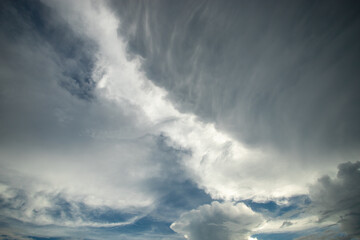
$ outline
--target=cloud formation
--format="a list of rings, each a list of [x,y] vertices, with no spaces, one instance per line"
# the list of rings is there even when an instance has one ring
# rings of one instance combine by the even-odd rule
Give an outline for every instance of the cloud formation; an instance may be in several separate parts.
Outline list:
[[[192,153],[183,158],[182,162],[188,175],[201,187],[215,198],[238,199],[251,198],[264,199],[282,196],[290,196],[296,193],[300,194],[306,191],[305,186],[310,176],[314,178],[314,172],[309,172],[307,178],[301,177],[302,173],[292,172],[291,176],[282,174],[284,167],[298,169],[297,163],[286,163],[284,157],[281,165],[273,165],[274,159],[279,159],[277,153],[267,149],[257,148],[251,148],[216,129],[215,125],[211,123],[205,123],[199,120],[196,115],[189,113],[182,113],[177,110],[172,102],[168,101],[168,92],[152,83],[141,67],[145,62],[141,58],[134,56],[130,61],[127,57],[127,39],[117,33],[118,25],[122,23],[104,6],[94,6],[88,3],[65,3],[54,2],[54,8],[58,9],[60,15],[72,22],[72,26],[78,32],[95,41],[100,49],[93,73],[102,72],[97,80],[98,84],[97,91],[98,96],[117,103],[121,106],[125,103],[124,110],[131,106],[138,110],[139,115],[135,118],[140,121],[137,127],[144,128],[144,133],[161,134],[167,136],[169,146],[180,149],[185,149]],[[86,21],[79,21],[75,16],[79,15],[78,9],[88,9],[89,16],[85,15]],[[274,175],[283,177],[269,184]],[[299,176],[297,183],[290,181],[295,175]]]
[[[261,225],[264,221],[260,214],[254,212],[244,204],[242,203],[235,204],[227,202],[223,203],[213,202],[209,205],[205,205],[201,206],[197,209],[191,211],[184,214],[175,222],[171,226],[172,229],[184,235],[186,239],[195,240],[201,240],[205,239],[212,240],[233,240],[237,239],[242,240],[248,240],[253,230]]]
[[[357,5],[331,3],[332,8],[321,2],[275,2],[271,4],[254,1],[205,2],[131,1],[28,1],[17,0],[0,2],[0,233],[21,238],[51,237],[113,239],[181,239],[184,234],[190,239],[251,239],[251,235],[271,238],[269,234],[300,232],[313,228],[322,229],[340,222],[342,231],[353,237],[358,236],[358,200],[359,163],[340,164],[337,178],[324,177],[314,184],[319,176],[330,174],[340,162],[357,160],[359,149],[358,113],[354,110],[358,101],[358,56]]]
[[[310,188],[310,196],[317,211],[319,211],[320,217],[320,222],[328,219],[332,219],[340,224],[341,230],[347,233],[349,238],[354,237],[360,238],[360,188],[359,184],[360,178],[360,161],[354,163],[348,162],[339,165],[336,178],[331,178],[328,176],[321,177],[317,183]]]
[[[270,4],[259,1],[228,1],[224,3],[220,1],[183,1],[176,3],[158,0],[149,2],[135,1],[113,1],[113,9],[117,12],[122,23],[119,28],[119,34],[127,38],[130,53],[142,55],[144,59],[143,68],[149,78],[157,84],[168,90],[170,98],[181,111],[192,112],[206,121],[214,122],[218,128],[251,145],[269,145],[282,151],[305,150],[310,155],[317,151],[321,152],[359,146],[359,129],[357,125],[360,116],[354,104],[359,101],[358,91],[360,86],[357,80],[360,71],[355,63],[359,61],[359,47],[355,39],[359,39],[359,5],[356,1],[338,2],[276,1]]]
[[[69,72],[76,70],[80,74],[85,66],[81,59],[96,59],[96,49],[86,49],[94,43],[87,36],[65,20],[65,16],[48,1],[49,6],[37,1],[32,3],[10,2],[3,1],[2,6],[2,27],[0,33],[1,44],[0,71],[1,100],[0,107],[1,155],[2,211],[3,217],[40,225],[53,224],[60,226],[107,226],[101,222],[92,219],[76,210],[82,204],[90,209],[97,209],[101,212],[103,208],[140,216],[152,209],[151,205],[156,197],[149,189],[148,183],[155,176],[160,175],[162,164],[155,156],[157,147],[157,136],[154,136],[141,109],[127,101],[117,101],[107,98],[96,88],[88,89],[69,76]],[[71,207],[71,217],[67,216],[57,203],[56,196],[61,196],[64,202]],[[92,83],[98,81],[102,74],[93,66],[87,66],[90,73]],[[72,83],[88,93],[89,98],[77,93],[75,89],[63,86],[65,82]],[[48,36],[55,31],[66,32],[66,36]],[[59,212],[60,216],[50,215],[55,212]],[[61,47],[66,48],[68,52],[57,48]],[[174,152],[167,157],[176,157]],[[20,30],[20,33],[6,30]],[[75,52],[67,47],[75,47]],[[69,68],[68,61],[74,65]],[[114,220],[108,226],[113,226]]]

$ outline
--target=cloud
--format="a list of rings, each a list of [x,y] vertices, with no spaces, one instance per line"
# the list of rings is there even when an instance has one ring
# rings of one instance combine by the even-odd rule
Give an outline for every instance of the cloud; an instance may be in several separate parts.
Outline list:
[[[149,78],[169,92],[169,97],[178,108],[186,112],[193,112],[203,120],[216,123],[216,126],[242,141],[252,145],[269,145],[282,151],[303,150],[325,152],[334,148],[338,150],[358,147],[360,137],[357,123],[360,116],[357,111],[352,111],[359,99],[356,89],[360,87],[356,78],[359,72],[355,62],[359,61],[359,55],[355,53],[358,49],[355,39],[359,39],[358,25],[359,17],[357,13],[359,5],[351,1],[343,5],[333,0],[330,5],[323,2],[312,3],[306,2],[288,2],[278,1],[272,4],[265,4],[261,2],[235,1],[222,2],[214,1],[199,2],[185,1],[178,3],[162,1],[149,2],[133,1],[112,1],[111,7],[118,14],[122,24],[119,28],[119,34],[127,39],[130,53],[141,55],[144,59],[143,68]]]
[[[306,191],[305,185],[311,178],[315,178],[315,172],[309,172],[305,179],[302,172],[296,171],[299,167],[296,163],[286,163],[284,157],[280,164],[273,165],[273,161],[281,158],[270,149],[252,148],[222,132],[217,129],[214,124],[203,122],[194,114],[178,112],[173,103],[168,100],[168,92],[152,83],[142,69],[145,60],[135,55],[129,61],[127,49],[127,39],[117,33],[118,25],[123,24],[114,13],[101,4],[79,3],[72,3],[66,2],[51,2],[62,17],[70,22],[77,33],[83,34],[97,43],[99,50],[94,72],[103,72],[97,81],[99,85],[96,89],[97,96],[121,105],[125,105],[123,109],[133,108],[138,110],[135,114],[135,119],[139,121],[136,127],[144,128],[144,134],[150,133],[157,135],[161,134],[167,137],[167,144],[177,149],[184,149],[190,153],[182,158],[182,164],[186,173],[196,184],[202,188],[214,198],[239,199],[250,198],[265,199],[302,193]],[[79,20],[76,16],[83,13],[78,9],[87,9],[83,19]],[[284,168],[295,169],[291,174],[282,174]],[[283,177],[274,182],[269,181],[274,175]],[[295,183],[290,181],[295,175],[299,180]]]
[[[128,212],[122,212],[118,210],[103,206],[99,207],[94,207],[88,206],[82,202],[68,201],[61,193],[53,194],[46,192],[30,192],[25,189],[16,189],[2,184],[0,185],[1,191],[0,198],[1,214],[2,218],[6,217],[7,218],[16,220],[25,223],[40,226],[54,225],[66,227],[117,227],[131,224],[137,220],[139,214],[133,209],[127,209]]]
[[[325,176],[319,179],[317,183],[310,188],[310,196],[313,202],[315,210],[320,214],[320,221],[324,221],[330,219],[339,223],[342,231],[346,232],[350,238],[353,237],[360,237],[359,228],[360,230],[360,217],[359,219],[360,211],[360,189],[359,185],[360,177],[360,161],[353,163],[349,162],[338,165],[338,172],[335,179],[328,176]]]
[[[55,9],[53,9],[37,0],[27,1],[18,0],[16,1],[2,1],[3,9],[1,16],[3,23],[3,30],[6,35],[2,38],[12,39],[19,43],[23,43],[32,39],[33,48],[47,48],[54,53],[51,60],[59,66],[62,70],[63,79],[58,79],[60,85],[79,98],[88,100],[94,97],[93,92],[95,85],[91,75],[94,65],[97,48],[96,44],[90,39],[85,36],[75,33],[70,24],[61,19]]]
[[[225,179],[215,176],[219,165],[212,171],[213,162],[205,164],[209,178],[200,173],[196,174],[205,188],[215,196],[230,196],[229,192],[246,192],[244,188],[236,187],[222,191],[211,179],[228,188],[255,175],[257,180],[245,186],[255,186],[258,180],[270,176],[262,182],[278,184],[272,192],[267,185],[263,195],[301,194],[305,194],[306,182],[315,181],[318,176],[329,172],[341,162],[355,159],[358,154],[360,139],[358,122],[360,116],[356,110],[356,104],[359,100],[358,68],[354,63],[359,61],[358,46],[353,39],[358,39],[359,5],[354,3],[340,4],[334,0],[330,5],[323,2],[314,3],[302,2],[278,2],[264,6],[263,2],[231,1],[226,3],[215,1],[198,2],[184,1],[177,3],[162,1],[149,2],[133,1],[111,1],[111,7],[120,19],[118,34],[128,42],[128,53],[134,57],[142,55],[141,66],[147,77],[157,85],[167,90],[168,96],[174,106],[182,113],[195,114],[203,123],[214,123],[215,129],[249,148],[257,149],[248,155],[234,156],[237,160],[228,165],[230,169],[247,169],[239,173],[253,172],[243,178],[228,173],[229,169],[219,172]],[[260,152],[264,152],[263,161],[252,160]],[[247,162],[254,162],[254,166],[244,166],[238,163],[243,160]],[[261,193],[263,189],[256,189],[253,193]],[[249,198],[253,192],[243,194]],[[224,146],[223,153],[229,149]]]
[[[58,237],[83,235],[92,236],[91,228],[120,227],[132,224],[146,215],[163,220],[163,225],[172,221],[180,214],[182,207],[187,210],[209,201],[209,197],[189,178],[180,162],[184,155],[190,154],[188,149],[168,144],[161,130],[164,125],[177,119],[179,114],[164,98],[165,92],[148,81],[138,69],[139,62],[127,60],[125,45],[117,35],[118,22],[103,4],[95,5],[89,1],[80,3],[64,2],[50,2],[42,3],[36,1],[33,5],[25,4],[24,10],[17,2],[4,3],[3,13],[9,18],[5,21],[7,28],[17,28],[10,19],[15,19],[24,31],[18,36],[1,28],[0,84],[1,88],[0,118],[1,184],[2,221],[14,234],[21,233],[30,236]],[[91,73],[91,82],[97,83],[90,89],[70,78],[68,73],[76,69],[84,70],[83,58],[95,61],[83,71]],[[144,228],[152,234],[144,233],[148,238],[160,239],[161,233],[174,234],[167,225],[160,229]],[[59,44],[70,45],[79,43],[73,56],[56,48]],[[81,96],[62,84],[71,82],[88,93],[89,98]],[[59,27],[68,34],[56,39],[48,35]],[[105,221],[108,210],[117,216],[110,221]],[[38,17],[45,26],[45,30],[34,24]],[[181,197],[177,205],[171,200]],[[118,217],[126,214],[131,216],[124,219]],[[95,212],[101,216],[96,218],[91,214]],[[86,49],[94,44],[96,49]],[[69,66],[66,61],[71,61],[74,66]],[[189,198],[195,194],[199,199]],[[174,186],[182,189],[172,190]],[[15,223],[21,227],[15,228]],[[48,226],[49,230],[41,227]]]
[[[209,239],[210,240],[221,240],[219,239],[230,240],[235,239],[248,240],[253,230],[261,225],[265,220],[258,214],[254,212],[243,203],[239,203],[235,204],[227,202],[223,203],[213,202],[209,205],[203,205],[196,209],[189,212],[185,213],[175,222],[170,226],[173,230],[184,235],[186,239],[195,240]]]
[[[0,31],[1,49],[0,81],[1,95],[0,111],[2,116],[0,120],[1,177],[0,181],[6,188],[16,189],[16,194],[23,192],[24,198],[15,197],[24,204],[24,209],[18,206],[5,215],[23,221],[41,225],[42,218],[46,224],[69,225],[76,225],[76,219],[69,218],[64,220],[49,217],[47,208],[54,196],[61,195],[64,201],[77,205],[81,203],[92,208],[101,208],[105,207],[117,210],[135,211],[140,216],[148,211],[155,198],[146,185],[153,176],[158,176],[161,166],[152,162],[157,137],[153,135],[142,110],[127,101],[117,101],[107,98],[95,87],[89,89],[81,83],[77,83],[67,74],[75,69],[80,74],[91,75],[91,81],[96,82],[102,76],[95,67],[88,66],[80,60],[96,60],[96,49],[87,49],[94,44],[88,37],[66,21],[57,9],[36,1],[32,3],[6,2],[2,3],[1,18],[8,17]],[[90,98],[81,96],[62,84],[65,82],[71,82],[85,91]],[[84,219],[90,221],[82,225],[97,225],[96,221]],[[44,201],[37,201],[39,196],[44,196]],[[15,33],[7,29],[23,30]],[[11,205],[4,205],[4,208],[11,208]],[[5,197],[4,202],[12,202]],[[67,65],[68,61],[72,62],[72,66]],[[66,48],[75,47],[74,51]],[[67,50],[57,49],[61,46]],[[38,213],[33,217],[33,211]]]
[[[341,232],[337,227],[333,226],[332,227],[328,227],[323,229],[321,229],[315,233],[309,235],[307,234],[304,236],[296,238],[296,240],[308,240],[312,239],[317,240],[324,240],[328,239],[333,240],[351,240],[358,239],[349,236]]]
[[[194,239],[203,237],[221,239],[246,238],[255,231],[296,231],[316,224],[315,216],[288,217],[294,213],[256,213],[242,203],[235,204],[230,201],[249,199],[254,202],[282,201],[299,194],[307,194],[307,185],[321,174],[326,174],[344,158],[327,152],[334,142],[350,143],[346,158],[357,152],[358,138],[356,120],[358,116],[350,110],[357,98],[354,94],[358,86],[353,80],[357,70],[347,63],[358,58],[352,54],[353,26],[349,25],[347,32],[338,33],[346,40],[331,39],[323,54],[313,56],[319,64],[306,63],[307,56],[302,52],[313,52],[329,32],[325,30],[313,40],[302,36],[305,30],[297,20],[285,21],[275,13],[284,9],[278,4],[268,12],[253,3],[240,3],[241,8],[234,12],[234,2],[223,4],[215,3],[121,2],[65,1],[1,2],[0,55],[0,146],[1,214],[3,225],[21,225],[13,235],[25,228],[30,237],[37,232],[43,236],[92,236],[93,228],[112,239],[113,232],[105,232],[104,227],[115,227],[125,239],[161,239],[166,234],[173,234],[168,226],[184,211],[189,211],[172,225],[173,229]],[[291,23],[300,25],[285,52],[283,34],[293,29]],[[306,20],[311,22],[314,14],[300,3],[286,11],[291,16],[298,7],[311,16]],[[351,231],[354,219],[342,212],[344,229]],[[342,86],[337,77],[348,65],[347,86]],[[345,7],[332,13],[345,24],[346,20],[341,13],[354,11]],[[349,45],[342,61],[337,61],[335,50]],[[331,100],[332,93],[338,101],[324,109],[322,104]],[[334,70],[324,73],[330,64],[327,59],[334,59]],[[256,229],[266,218],[275,217],[264,225],[262,230]],[[333,220],[333,216],[324,215],[324,225]],[[116,213],[112,220],[107,220],[109,211]],[[331,22],[336,30],[341,30],[336,20]],[[215,199],[226,202],[205,205]],[[67,234],[70,225],[78,227]],[[325,118],[329,124],[319,128]],[[263,13],[260,18],[250,12]],[[303,146],[308,133],[310,141]],[[329,145],[324,139],[335,139]],[[132,235],[138,229],[140,237]],[[274,25],[268,23],[267,19],[273,19]],[[227,29],[222,36],[219,29]],[[312,151],[312,146],[322,151]],[[323,84],[330,88],[323,91]],[[50,231],[41,226],[51,227]]]

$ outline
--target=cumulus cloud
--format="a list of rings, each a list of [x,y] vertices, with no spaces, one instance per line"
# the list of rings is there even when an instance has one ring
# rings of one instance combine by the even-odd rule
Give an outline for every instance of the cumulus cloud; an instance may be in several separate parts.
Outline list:
[[[310,190],[310,195],[316,211],[318,211],[320,215],[320,221],[331,219],[340,224],[341,230],[348,234],[349,237],[360,237],[359,228],[360,230],[360,188],[359,184],[360,178],[360,161],[354,163],[348,162],[339,165],[337,174],[335,178],[332,178],[328,176],[323,177],[318,180],[317,184],[313,185]]]
[[[193,240],[200,240],[204,239],[215,240],[233,240],[235,239],[248,240],[253,230],[261,225],[264,221],[261,215],[254,212],[243,203],[239,203],[235,204],[227,202],[223,203],[213,202],[209,205],[204,205],[199,207],[199,208],[183,214],[178,220],[171,225],[171,228],[175,231],[184,235],[186,239]]]

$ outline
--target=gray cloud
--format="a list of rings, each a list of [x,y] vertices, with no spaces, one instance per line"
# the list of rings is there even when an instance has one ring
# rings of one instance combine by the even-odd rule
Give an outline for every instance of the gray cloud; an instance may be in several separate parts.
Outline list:
[[[95,43],[68,23],[64,17],[60,15],[58,10],[50,7],[38,1],[2,1],[0,37],[0,79],[0,112],[2,117],[0,118],[1,146],[5,152],[20,145],[22,150],[28,150],[35,146],[45,149],[53,149],[70,148],[74,150],[82,146],[97,144],[135,142],[151,132],[149,124],[141,109],[128,101],[124,100],[120,103],[112,99],[106,99],[98,89],[91,89],[69,77],[69,73],[91,75],[91,82],[96,82],[101,78],[91,62],[96,58],[97,47]],[[85,94],[98,97],[90,101],[83,101],[85,97],[81,97],[79,92],[75,94],[77,86],[82,91],[91,91]],[[75,85],[71,89],[64,86]],[[72,65],[68,65],[69,60]]]
[[[300,1],[293,3],[278,1],[273,4],[253,1],[215,2],[122,1],[110,3],[114,12],[119,15],[121,26],[116,34],[117,20],[101,2],[85,1],[1,1],[0,17],[0,230],[4,235],[53,237],[58,236],[91,236],[95,239],[121,237],[125,239],[178,239],[168,227],[177,218],[172,229],[193,239],[246,239],[263,220],[260,214],[269,219],[267,231],[291,231],[315,226],[316,219],[307,216],[307,197],[291,198],[294,194],[303,193],[311,179],[356,152],[359,144],[359,113],[355,110],[359,99],[356,64],[358,60],[358,5]],[[323,178],[312,189],[311,197],[314,201],[314,209],[326,220],[338,221],[345,232],[352,236],[358,236],[358,191],[353,182],[358,182],[358,164],[341,164],[337,179]],[[251,198],[248,202],[277,200],[289,203],[271,211],[271,203],[264,203],[257,214],[243,204],[211,202],[211,197],[229,200]],[[131,222],[133,215],[143,219],[132,226],[115,233],[100,229],[87,229]],[[174,106],[191,114],[180,114]],[[147,78],[168,91],[154,86]],[[231,134],[234,138],[222,133],[222,129]],[[69,231],[68,225],[78,226]]]
[[[327,229],[329,230],[324,230],[319,233],[312,234],[310,235],[297,238],[295,239],[298,240],[347,240],[356,239],[351,237],[350,237],[343,234],[344,233],[339,233],[339,230],[337,229]]]
[[[186,239],[193,240],[201,240],[205,239],[212,240],[232,240],[236,239],[243,240],[247,240],[253,230],[264,222],[263,218],[259,214],[255,213],[243,203],[234,204],[232,203],[226,203],[212,202],[211,205],[204,205],[199,207],[199,208],[183,214],[176,222],[171,225],[171,228],[175,231],[184,235]]]
[[[202,1],[198,2],[188,1],[175,2],[161,1],[113,1],[112,7],[119,15],[121,20],[120,35],[127,38],[130,53],[139,54],[145,58],[143,67],[149,78],[159,85],[166,88],[175,105],[181,110],[193,112],[205,120],[216,123],[219,128],[250,144],[259,146],[270,145],[282,151],[298,151],[303,155],[358,148],[360,142],[359,113],[356,109],[360,99],[358,94],[360,86],[357,80],[359,69],[356,64],[359,60],[359,4],[355,1],[340,2],[336,1],[298,1],[294,2],[278,1],[267,3],[260,1]]]
[[[5,234],[7,238],[48,237],[82,238],[90,236],[94,239],[114,238],[121,235],[123,239],[162,239],[167,235],[173,235],[167,238],[178,239],[168,226],[176,219],[184,209],[189,210],[209,201],[210,197],[197,187],[188,177],[179,162],[182,157],[190,154],[187,149],[179,149],[166,145],[165,137],[152,133],[162,122],[155,124],[149,120],[140,107],[123,98],[119,101],[106,97],[103,89],[93,86],[89,88],[85,83],[77,82],[71,74],[80,74],[78,79],[83,79],[90,74],[91,82],[97,82],[106,73],[92,65],[98,50],[95,44],[75,26],[66,21],[72,16],[67,11],[61,12],[60,2],[49,2],[49,6],[40,2],[7,2],[3,1],[1,10],[2,24],[0,30],[0,99],[0,149],[1,153],[0,172],[0,233]],[[147,227],[137,229],[137,236],[131,233],[112,232],[114,228],[130,225],[146,216],[161,221],[161,228],[157,229],[155,223],[146,221]],[[127,83],[135,79],[125,73],[122,77],[128,78]],[[8,29],[20,30],[14,33]]]
[[[94,67],[95,57],[97,50],[96,44],[90,39],[73,31],[70,25],[63,19],[58,14],[55,10],[37,0],[27,1],[18,0],[16,1],[2,1],[2,10],[0,16],[2,20],[2,30],[5,35],[3,38],[14,40],[14,43],[21,43],[21,41],[28,41],[32,38],[33,48],[40,48],[46,46],[55,53],[52,60],[62,68],[63,79],[58,79],[60,85],[66,89],[72,94],[82,99],[89,100],[94,97],[93,91],[96,84],[91,75]]]
[[[95,58],[96,46],[60,16],[58,10],[36,1],[31,2],[13,1],[1,1],[0,54],[0,146],[1,158],[0,167],[1,197],[1,216],[4,223],[15,226],[9,219],[13,218],[21,222],[32,222],[32,226],[25,226],[16,232],[43,224],[54,225],[63,225],[108,226],[86,215],[94,209],[112,209],[118,211],[126,209],[140,216],[149,211],[150,206],[156,195],[147,185],[161,167],[152,156],[156,150],[156,137],[151,134],[151,127],[141,109],[127,101],[117,101],[105,98],[101,92],[93,86],[89,89],[83,77],[90,74],[91,82],[97,81],[91,61]],[[70,74],[80,74],[78,81]],[[81,204],[89,208],[78,211]],[[60,194],[63,203],[58,202]]]
[[[336,178],[330,178],[329,176],[325,176],[319,179],[318,183],[312,186],[310,190],[310,196],[315,207],[315,210],[319,212],[321,221],[332,219],[340,224],[341,230],[347,233],[349,237],[360,237],[360,187],[358,183],[360,182],[360,162],[351,163],[350,161],[339,165]]]

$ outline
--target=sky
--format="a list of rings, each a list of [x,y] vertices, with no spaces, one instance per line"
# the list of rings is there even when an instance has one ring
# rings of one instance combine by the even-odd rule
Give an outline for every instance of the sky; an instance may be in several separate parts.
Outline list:
[[[132,240],[296,240],[354,240],[360,237],[360,1],[258,0],[211,1],[131,0],[1,0],[0,5],[0,239],[23,240],[88,240],[109,239]]]

